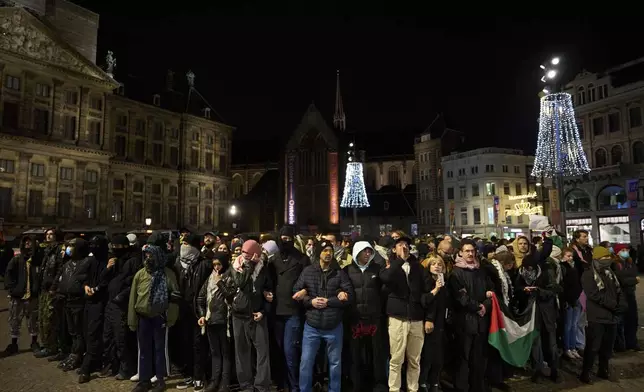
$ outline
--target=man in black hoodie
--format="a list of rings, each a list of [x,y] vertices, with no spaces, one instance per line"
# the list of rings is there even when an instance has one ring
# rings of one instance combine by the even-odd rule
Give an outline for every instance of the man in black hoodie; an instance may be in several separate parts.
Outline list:
[[[139,257],[140,251],[131,247],[129,241],[125,235],[116,235],[111,239],[112,253],[105,268],[102,273],[101,280],[107,282],[107,303],[105,309],[105,317],[103,333],[104,355],[104,362],[105,366],[100,376],[105,377],[117,373],[116,380],[124,380],[129,378],[135,373],[134,354],[132,350],[130,331],[127,325],[127,308],[133,277],[140,268],[142,263]]]
[[[402,380],[401,373],[403,362],[407,359],[406,378],[407,392],[417,392],[419,387],[420,360],[426,329],[425,321],[433,320],[433,309],[426,309],[423,304],[426,296],[431,292],[432,288],[428,269],[423,268],[419,261],[410,253],[411,239],[403,235],[399,235],[394,241],[394,254],[391,258],[389,265],[381,271],[380,278],[389,291],[387,304],[389,343],[391,356],[389,374],[389,390],[400,390]]]
[[[196,312],[195,301],[199,291],[210,275],[212,270],[212,263],[201,255],[201,236],[194,234],[184,236],[174,267],[183,301],[180,305],[180,313],[178,327],[180,331],[182,340],[182,347],[185,356],[182,362],[184,376],[184,380],[177,385],[177,389],[186,389],[193,385],[196,392],[204,390],[205,372],[205,367],[207,363],[208,344],[207,337],[201,333]],[[189,346],[193,350],[186,350]]]
[[[274,368],[282,372],[273,372],[280,390],[288,388],[290,392],[299,392],[299,372],[302,330],[303,325],[301,316],[302,310],[301,304],[293,299],[293,287],[304,268],[310,265],[310,259],[295,248],[294,241],[296,233],[293,226],[284,226],[280,231],[280,238],[278,242],[280,251],[267,266],[275,286],[275,297],[273,303],[275,309],[274,334],[278,348],[276,358],[280,363]]]
[[[18,339],[23,318],[27,318],[27,326],[32,339],[31,349],[35,353],[41,350],[38,341],[38,297],[40,290],[39,265],[35,257],[35,239],[26,236],[21,239],[20,246],[21,254],[13,257],[7,266],[5,277],[5,287],[10,297],[9,320],[9,325],[11,336],[11,342],[1,356],[13,355],[18,353]]]
[[[83,331],[84,331],[84,316],[85,294],[84,286],[87,279],[87,264],[90,258],[89,255],[90,251],[88,242],[81,238],[73,238],[68,243],[64,253],[70,258],[63,266],[58,288],[59,293],[65,296],[65,309],[66,325],[72,340],[71,352],[68,358],[58,365],[65,371],[69,371],[78,368],[81,364],[85,342]]]

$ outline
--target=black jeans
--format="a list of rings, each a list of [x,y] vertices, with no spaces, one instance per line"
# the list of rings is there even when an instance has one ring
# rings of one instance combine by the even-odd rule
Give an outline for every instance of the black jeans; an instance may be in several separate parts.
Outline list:
[[[84,320],[84,307],[75,303],[70,304],[68,301],[65,308],[65,319],[67,330],[71,338],[71,348],[70,353],[80,358],[81,358],[85,350],[85,343],[83,330]]]
[[[81,368],[81,374],[90,374],[93,369],[93,365],[102,365],[102,345],[104,313],[104,303],[100,302],[96,303],[87,303],[85,307],[84,323],[84,327],[86,347],[86,351]]]
[[[583,359],[582,374],[588,375],[591,371],[597,356],[599,356],[599,365],[598,370],[601,372],[608,372],[609,368],[609,362],[613,353],[613,346],[615,341],[617,324],[605,324],[590,322],[586,328],[586,342]]]
[[[481,392],[485,391],[485,382],[484,377],[487,364],[486,355],[488,340],[488,335],[484,333],[474,335],[457,333],[457,338],[456,343],[460,346],[453,348],[459,351],[459,364],[457,370],[455,381],[455,389],[460,392]]]
[[[227,336],[227,325],[223,324],[207,325],[207,336],[209,341],[212,364],[212,368],[211,381],[216,384],[222,386],[227,386],[230,384],[231,366],[231,346]]]
[[[638,326],[638,309],[636,296],[634,292],[626,292],[625,296],[628,306],[627,312],[624,315],[624,326],[625,348],[628,349],[633,349],[638,347],[637,334]]]
[[[129,377],[135,373],[134,360],[134,354],[132,348],[129,328],[127,325],[126,312],[113,302],[109,302],[106,306],[105,311],[105,317],[103,333],[104,357],[104,365],[112,365],[112,370],[118,372],[125,376]]]

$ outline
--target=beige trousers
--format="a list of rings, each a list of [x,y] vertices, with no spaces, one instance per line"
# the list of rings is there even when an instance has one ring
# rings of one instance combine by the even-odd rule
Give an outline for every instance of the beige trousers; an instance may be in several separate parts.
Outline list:
[[[389,376],[388,383],[390,392],[399,392],[401,385],[401,373],[403,362],[407,362],[406,376],[407,388],[407,392],[417,392],[419,387],[420,364],[420,360],[424,339],[424,325],[423,321],[405,321],[393,317],[389,317],[388,322],[388,329],[391,359],[390,360]]]

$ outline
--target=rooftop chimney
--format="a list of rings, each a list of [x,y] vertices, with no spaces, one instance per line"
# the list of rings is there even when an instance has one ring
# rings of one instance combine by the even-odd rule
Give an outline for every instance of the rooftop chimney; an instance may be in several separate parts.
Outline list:
[[[166,79],[166,91],[173,91],[174,83],[174,73],[172,70],[168,70],[167,72]]]

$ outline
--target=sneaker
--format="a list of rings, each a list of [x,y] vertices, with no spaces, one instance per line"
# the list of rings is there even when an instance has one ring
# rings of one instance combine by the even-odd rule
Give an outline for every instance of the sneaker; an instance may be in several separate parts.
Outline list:
[[[54,353],[50,350],[47,348],[42,348],[42,349],[35,353],[34,354],[35,357],[38,358],[44,358],[52,356]]]
[[[100,378],[104,378],[113,376],[112,366],[110,365],[106,365],[100,372],[98,377]]]
[[[35,354],[39,353],[42,349],[38,342],[34,342],[36,341],[32,342],[30,347],[32,352]]]
[[[133,392],[145,392],[149,391],[152,387],[152,385],[148,382],[139,382],[132,391]]]
[[[182,381],[176,385],[176,389],[182,390],[190,387],[193,386],[193,380],[191,377],[187,377],[189,378],[186,378]]]
[[[565,357],[571,360],[573,360],[577,359],[577,358],[575,354],[572,350],[566,350],[564,354]]]
[[[62,352],[58,352],[58,353],[48,358],[47,357],[47,361],[52,362],[63,361],[68,358],[68,354],[66,354]]]
[[[0,357],[8,357],[17,354],[19,351],[18,345],[13,343],[10,343],[2,353],[0,353]]]
[[[575,350],[571,350],[571,354],[573,355],[575,359],[580,360],[584,358]]]
[[[157,376],[153,376],[150,381],[152,383],[156,383],[158,381]]]
[[[126,375],[122,373],[119,372],[115,377],[115,380],[120,381],[129,380],[130,378]]]
[[[204,382],[202,381],[194,381],[194,391],[196,392],[200,392],[204,391]]]
[[[166,388],[165,383],[158,383],[152,387],[151,392],[161,392],[165,391]]]
[[[139,375],[138,373],[134,375],[130,378],[130,381],[134,382],[138,382],[139,380]]]

